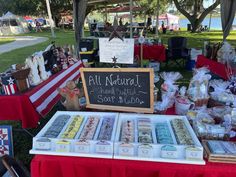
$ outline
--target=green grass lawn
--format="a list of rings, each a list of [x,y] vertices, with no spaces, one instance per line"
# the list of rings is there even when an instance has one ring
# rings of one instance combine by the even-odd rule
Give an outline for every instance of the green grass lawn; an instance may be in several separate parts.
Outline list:
[[[52,38],[51,35],[50,30],[47,30],[40,33],[33,32],[28,34],[23,34],[26,35],[37,36],[48,37],[49,39],[48,41],[43,43],[32,46],[14,50],[15,51],[8,52],[0,55],[0,72],[2,72],[7,69],[7,68],[13,64],[18,63],[23,63],[27,57],[37,51],[43,50],[52,42],[50,41],[55,41],[57,46],[68,44],[75,44],[74,31],[67,31],[57,30],[55,31],[56,37],[57,38]],[[167,39],[172,36],[183,36],[188,38],[188,47],[195,48],[203,48],[203,42],[205,41],[216,42],[221,42],[222,40],[222,32],[220,31],[216,31],[197,33],[192,33],[184,31],[180,31],[178,32],[167,32],[167,34],[160,34],[160,36],[164,44],[167,44]],[[236,46],[236,31],[232,31],[228,38],[228,41],[234,46]],[[155,35],[153,34],[148,34],[148,37],[155,37]],[[85,32],[86,35],[89,32]],[[0,46],[1,44],[1,38],[0,40]]]
[[[3,37],[5,38],[0,38],[0,45],[8,43],[15,41],[15,39],[13,38],[8,37],[10,38],[6,37],[8,38]]]
[[[24,34],[26,35],[47,37],[50,39],[46,42],[32,46],[19,49],[6,53],[0,55],[0,72],[3,72],[13,64],[18,63],[23,63],[27,57],[37,51],[43,50],[52,42],[50,41],[55,41],[57,46],[62,46],[66,44],[75,44],[74,31],[69,31],[55,30],[56,38],[51,38],[51,34],[50,31],[45,31],[40,33],[36,33]],[[33,156],[28,154],[32,146],[32,137],[23,132],[19,132],[17,129],[21,127],[21,125],[19,122],[11,121],[1,121],[0,124],[8,124],[13,125],[14,149],[15,157],[22,161],[27,167],[29,167],[31,159]],[[208,40],[211,42],[222,42],[222,32],[219,31],[205,32],[193,34],[188,32],[180,31],[180,32],[168,33],[164,35],[162,34],[160,35],[164,44],[166,44],[168,38],[172,36],[184,36],[188,38],[188,46],[196,48],[202,48],[204,40]],[[177,66],[171,66],[170,68],[166,68],[163,63],[160,70],[165,71],[165,70],[170,71],[180,71],[184,78],[178,82],[182,85],[188,85],[189,80],[192,76],[192,72],[186,70]],[[41,119],[41,123],[38,128],[34,129],[28,129],[35,136],[47,122],[57,109],[56,106],[46,118]],[[236,31],[233,31],[228,38],[229,42],[234,46],[236,45]],[[148,34],[149,37],[154,37],[154,34]],[[0,38],[0,45],[2,44]],[[88,34],[88,32],[85,33]]]
[[[29,56],[35,52],[42,50],[43,50],[53,41],[55,41],[57,46],[62,46],[66,44],[73,44],[75,43],[74,36],[74,32],[72,31],[56,31],[56,38],[52,38],[51,35],[50,31],[46,30],[48,31],[46,31],[39,33],[34,33],[24,34],[26,35],[35,36],[48,37],[49,39],[48,41],[32,46],[18,49],[0,55],[0,72],[3,72],[13,64],[17,64],[24,63],[25,59]]]
[[[164,44],[167,44],[167,41],[169,37],[176,36],[182,36],[187,38],[188,43],[188,47],[193,48],[203,48],[203,45],[204,41],[208,41],[212,43],[221,42],[222,42],[223,38],[223,34],[222,31],[215,31],[196,33],[192,33],[185,31],[177,31],[175,32],[167,32],[167,34],[160,34],[160,36]],[[236,45],[236,31],[231,31],[231,32],[227,39],[228,42],[235,47]],[[155,36],[154,34],[148,34],[148,36],[152,37],[156,37]]]

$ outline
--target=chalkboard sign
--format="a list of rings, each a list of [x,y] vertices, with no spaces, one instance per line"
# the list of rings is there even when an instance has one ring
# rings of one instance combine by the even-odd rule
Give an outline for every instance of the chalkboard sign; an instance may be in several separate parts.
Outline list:
[[[153,69],[147,68],[81,68],[81,74],[88,108],[91,108],[107,110],[125,111],[132,112],[136,112],[153,113],[153,94],[154,78]]]

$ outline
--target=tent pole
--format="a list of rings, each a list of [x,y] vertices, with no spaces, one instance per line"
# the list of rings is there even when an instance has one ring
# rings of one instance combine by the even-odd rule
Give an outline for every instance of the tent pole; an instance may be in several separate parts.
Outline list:
[[[130,0],[130,38],[133,38],[133,32],[132,28],[133,18],[133,0]]]
[[[159,20],[159,15],[160,5],[159,0],[157,0],[157,5],[156,18],[156,31],[155,31],[157,38],[159,34],[158,34]]]
[[[49,18],[50,25],[52,37],[55,38],[55,35],[53,27],[52,15],[51,12],[49,0],[46,0],[47,8],[47,10]]]
[[[105,4],[105,20],[107,23],[108,19],[108,15],[107,8],[107,4]]]
[[[210,31],[211,25],[212,16],[212,12],[210,12],[210,17],[209,22],[208,31]]]

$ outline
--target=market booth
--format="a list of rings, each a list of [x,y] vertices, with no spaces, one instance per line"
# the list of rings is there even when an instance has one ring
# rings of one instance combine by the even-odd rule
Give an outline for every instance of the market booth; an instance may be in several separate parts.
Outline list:
[[[15,15],[10,12],[8,12],[1,17],[0,18],[0,34],[3,35],[13,35],[25,33],[29,32],[28,28],[28,24],[26,20],[22,17],[18,16]]]
[[[179,30],[180,26],[179,25],[179,17],[168,13],[164,14],[163,14],[159,16],[159,21],[160,27],[159,27],[160,29],[161,25],[163,21],[165,27],[169,30],[173,30],[174,31]]]
[[[69,58],[60,60],[61,71],[58,71],[51,76],[44,75],[37,76],[31,60],[26,60],[31,69],[31,84],[36,84],[33,89],[25,92],[34,108],[42,114],[46,114],[50,110],[46,106],[54,103],[54,98],[59,98],[59,94],[67,100],[63,103],[68,111],[57,111],[39,133],[33,139],[30,154],[36,154],[31,163],[31,176],[56,176],[60,177],[69,176],[104,176],[110,177],[114,176],[135,177],[148,176],[235,176],[236,146],[235,141],[236,113],[235,102],[236,80],[227,81],[212,79],[209,71],[215,69],[198,66],[194,71],[188,87],[180,87],[178,80],[184,77],[178,72],[160,72],[149,66],[145,68],[120,68],[118,64],[134,65],[134,51],[142,59],[158,60],[164,61],[165,54],[157,53],[149,57],[150,52],[145,53],[144,39],[139,37],[140,49],[135,49],[134,39],[123,39],[118,36],[111,35],[110,38],[99,39],[100,57],[100,62],[113,64],[112,68],[84,68],[80,61],[70,62]],[[86,104],[86,111],[81,109],[79,100],[80,92],[72,80],[79,77],[82,79]],[[221,63],[224,59],[234,61],[232,55],[232,48],[224,46],[219,54]],[[7,84],[3,84],[5,94],[16,93],[14,80],[10,77],[6,79]],[[45,65],[43,70],[50,70],[55,72],[58,68],[53,68],[55,63],[48,61],[50,65]],[[56,56],[64,56],[55,54],[64,50],[59,49],[53,52]],[[40,84],[40,78],[46,79]],[[158,82],[161,78],[162,82],[159,87]],[[5,83],[5,75],[1,81]],[[203,59],[208,57],[197,56]],[[159,44],[159,48],[164,47]]]
[[[208,68],[195,69],[188,88],[178,86],[177,81],[183,77],[179,72],[160,72],[160,78],[164,81],[160,88],[160,98],[156,95],[159,91],[156,87],[155,73],[152,68],[117,68],[117,64],[122,63],[128,64],[133,62],[133,53],[128,51],[123,52],[126,48],[121,39],[115,38],[110,41],[106,38],[100,41],[104,46],[100,46],[100,61],[114,64],[114,68],[81,68],[80,70],[88,112],[76,111],[58,111],[47,124],[33,139],[33,145],[30,153],[36,155],[30,164],[33,176],[106,176],[177,176],[235,176],[235,143],[231,141],[235,134],[235,110],[232,106],[234,102],[233,92],[226,92],[229,86],[233,91],[232,83],[220,80],[212,80]],[[124,39],[130,50],[134,44],[132,40]],[[119,53],[115,53],[113,49],[119,46]],[[208,90],[210,85],[214,91]],[[127,57],[121,57],[124,52]],[[216,107],[217,103],[222,105]]]

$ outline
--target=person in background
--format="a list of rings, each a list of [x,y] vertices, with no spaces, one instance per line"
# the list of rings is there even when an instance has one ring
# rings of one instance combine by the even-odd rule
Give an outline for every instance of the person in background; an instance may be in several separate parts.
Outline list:
[[[165,28],[164,21],[162,21],[162,26],[161,24],[162,30]]]
[[[163,34],[166,34],[166,29],[167,29],[164,24],[164,21],[162,21],[162,26],[161,24]]]
[[[34,29],[33,28],[32,26],[30,22],[28,25],[28,29],[30,32]]]
[[[147,20],[147,29],[151,29],[150,28],[152,24],[152,20],[150,15]]]
[[[38,31],[42,32],[41,26],[38,20],[36,18],[35,20],[36,28],[36,32],[40,32]]]
[[[119,26],[123,26],[123,22],[121,17],[119,21]]]

